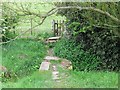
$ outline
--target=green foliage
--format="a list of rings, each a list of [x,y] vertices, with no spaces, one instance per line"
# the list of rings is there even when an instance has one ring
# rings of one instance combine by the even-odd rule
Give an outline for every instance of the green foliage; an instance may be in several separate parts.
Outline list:
[[[86,26],[85,23],[83,27],[83,25],[80,24],[82,23],[76,22],[70,22],[72,23],[68,25],[68,27],[69,33],[70,33],[74,36],[75,36],[82,32],[85,33],[89,28],[90,30],[91,26]]]
[[[53,34],[52,33],[42,32],[44,33],[39,33],[36,37],[37,40],[40,40],[45,42],[48,38],[53,36]]]
[[[14,82],[10,82],[4,83],[3,81],[2,86],[2,88],[118,88],[118,74],[114,72],[88,72],[80,71],[82,72],[73,71],[69,71],[61,69],[60,70],[61,82],[57,83],[53,80],[52,81],[51,75],[51,71],[39,71],[39,72],[37,71],[28,76],[23,78],[19,78],[18,81]]]
[[[93,10],[81,10],[74,8],[70,8],[72,9],[59,9],[58,14],[65,16],[68,20],[70,22],[77,22],[82,23],[80,22],[85,23],[83,22],[89,23],[90,26],[95,26],[104,27],[108,29],[111,29],[115,35],[120,36],[120,30],[118,28],[120,27],[119,25],[120,23],[111,19],[111,18],[104,14],[102,14]],[[120,20],[119,13],[120,15],[119,5],[120,3],[118,2],[100,2],[102,3],[94,2],[88,2],[84,3],[78,2],[58,2],[54,4],[58,7],[75,6],[80,7],[78,6],[83,7],[93,7],[97,9],[99,9],[105,12],[107,12],[114,17],[115,17],[119,20]]]
[[[5,82],[7,83],[3,82],[2,87],[3,88],[50,88],[51,87],[52,89],[53,85],[52,86],[53,82],[51,76],[51,72],[49,71],[40,71],[42,72],[38,71],[40,72],[36,71],[31,74],[26,76],[27,77],[20,78],[15,82]]]
[[[76,37],[72,40],[65,40],[67,39],[62,40],[56,44],[54,51],[56,55],[61,57],[66,58],[72,61],[74,69],[79,70],[111,70],[109,71],[113,70],[118,71],[120,66],[119,66],[118,62],[119,58],[119,50],[118,43],[119,39],[115,37],[112,37],[111,36],[109,32],[101,32],[103,31],[99,32],[99,36],[98,33],[90,34],[90,32],[82,33],[80,33],[80,35]],[[108,34],[110,35],[109,37],[107,36]],[[111,40],[111,38],[115,39],[113,40]]]
[[[91,56],[92,55],[95,55],[100,58],[100,63],[97,67],[101,70],[114,70],[118,71],[120,66],[118,63],[119,57],[119,49],[120,51],[119,45],[120,39],[119,41],[120,35],[119,28],[119,23],[118,23],[114,21],[109,17],[105,15],[94,11],[88,10],[80,10],[73,8],[71,9],[63,9],[59,10],[58,14],[60,14],[66,16],[67,20],[66,25],[67,23],[67,30],[70,34],[71,35],[71,39],[74,39],[75,43],[78,45],[80,44],[82,46],[82,50],[85,52],[89,52]],[[64,3],[58,3],[54,5],[59,6],[75,6],[88,7],[92,7],[90,6],[97,8],[101,10],[109,13],[119,19],[119,15],[120,11],[118,5],[120,4],[117,2],[97,3],[89,2],[91,3],[80,3],[66,2]]]
[[[2,41],[5,42],[10,40],[11,39],[15,38],[17,35],[12,32],[11,32],[8,30],[6,30],[4,34],[4,36],[2,36]]]
[[[45,47],[43,43],[30,40],[24,39],[19,39],[21,40],[17,40],[12,42],[7,45],[4,45],[2,49],[3,50],[2,54],[3,52],[2,57],[2,62],[3,66],[5,66],[9,71],[15,75],[17,75],[14,77],[22,77],[30,74],[34,71],[38,70],[39,66],[42,61],[44,57],[46,52]]]
[[[4,42],[9,40],[15,37],[16,36],[15,31],[15,29],[18,24],[18,23],[20,16],[19,18],[18,14],[11,10],[7,8],[6,9],[7,5],[6,3],[3,3],[3,8],[2,9],[3,11],[2,16],[2,20],[1,18],[2,22],[1,20],[0,26],[2,29],[2,34],[4,34],[3,38],[2,36],[2,41],[4,41]]]
[[[48,43],[48,47],[51,48],[53,48],[55,45],[55,43]]]
[[[46,39],[54,35],[51,34],[46,32],[43,33],[39,33],[37,36],[38,39]]]
[[[75,40],[79,45],[79,43],[83,46],[83,50],[86,51],[91,52],[89,53],[94,54],[99,57],[100,57],[101,61],[100,65],[99,66],[100,69],[105,70],[114,70],[118,71],[120,66],[118,63],[119,57],[119,49],[120,51],[119,44],[119,37],[114,36],[109,30],[107,30],[100,28],[94,28],[94,31],[88,31],[85,33],[79,33],[79,34],[76,38],[75,36]]]
[[[73,68],[76,70],[87,71],[93,70],[97,70],[100,60],[99,58],[94,55],[92,55],[88,52],[86,52],[83,50],[81,45],[77,45],[73,40],[63,39],[57,43],[54,49],[55,55],[59,56],[60,57],[65,58],[69,60],[71,60],[72,64],[73,64]]]

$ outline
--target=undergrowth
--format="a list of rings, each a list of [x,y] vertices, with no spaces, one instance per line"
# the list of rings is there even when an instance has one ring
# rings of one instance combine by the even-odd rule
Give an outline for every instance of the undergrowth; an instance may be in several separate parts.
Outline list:
[[[69,40],[64,38],[60,40],[56,45],[54,49],[55,56],[56,55],[60,57],[65,58],[69,60],[71,60],[71,61],[73,65],[73,69],[75,70],[84,71],[97,70],[97,68],[100,62],[100,58],[95,55],[92,55],[88,52],[86,52],[83,50],[81,45],[77,45],[73,40]]]
[[[43,60],[44,57],[46,53],[46,49],[44,44],[41,42],[37,42],[33,40],[23,39],[18,39],[20,40],[16,40],[6,45],[3,45],[2,52],[2,65],[6,67],[7,68],[10,73],[11,71],[11,75],[14,75],[11,77],[15,79],[15,77],[17,78],[25,76],[30,74],[34,71],[35,71],[39,68],[40,64]],[[5,78],[3,78],[3,81],[5,81]]]

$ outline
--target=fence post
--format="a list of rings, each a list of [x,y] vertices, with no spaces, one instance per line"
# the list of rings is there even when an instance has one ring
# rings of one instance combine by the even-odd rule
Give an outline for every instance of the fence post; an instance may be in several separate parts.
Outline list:
[[[62,22],[62,31],[64,31],[65,27],[64,23],[64,19]]]
[[[58,31],[59,37],[61,34],[61,27],[62,29],[61,25],[62,23],[60,19],[59,24],[59,31],[58,29],[59,33]]]
[[[31,23],[31,36],[33,34],[32,29],[32,17],[30,21]]]
[[[58,21],[57,19],[56,26],[56,36],[58,36]]]
[[[55,37],[55,20],[53,18],[52,23],[52,29]]]

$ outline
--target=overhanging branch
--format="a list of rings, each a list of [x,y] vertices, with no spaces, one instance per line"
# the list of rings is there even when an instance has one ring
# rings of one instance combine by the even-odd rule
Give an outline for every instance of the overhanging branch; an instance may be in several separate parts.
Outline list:
[[[0,43],[0,45],[4,44],[9,43],[15,40],[26,33],[30,31],[30,30],[35,28],[42,24],[47,17],[46,17],[42,19],[41,23],[40,23],[33,27],[28,29],[29,30],[25,31],[17,36],[13,39],[12,39],[9,41]]]
[[[107,12],[101,10],[93,7],[84,7],[76,6],[78,7],[74,6],[69,6],[65,7],[57,7],[53,8],[44,15],[39,15],[35,13],[30,11],[22,10],[22,12],[26,12],[28,13],[26,14],[34,15],[40,18],[42,18],[41,24],[40,22],[38,25],[37,25],[33,27],[32,26],[32,29],[36,27],[37,27],[42,24],[47,17],[53,15],[51,14],[55,14],[57,10],[58,11],[60,9],[68,9],[75,8],[81,10],[90,10],[95,11],[99,13],[103,14],[109,17],[114,21],[120,23],[120,20]],[[11,39],[11,40],[6,42],[0,43],[0,45],[7,43],[8,43],[15,40],[22,35],[30,31],[31,29],[31,28],[26,31],[22,33],[13,39]],[[20,11],[21,11],[21,10],[20,9]],[[24,13],[24,14],[25,14],[26,13]]]
[[[34,15],[38,17],[43,18],[43,17],[49,15],[47,14],[51,14],[51,15],[55,13],[57,13],[55,12],[61,9],[70,9],[75,8],[81,10],[89,10],[97,12],[107,16],[113,20],[114,21],[120,23],[120,20],[116,17],[107,12],[97,8],[93,7],[88,7],[74,6],[69,6],[59,7],[55,7],[53,8],[44,15],[42,15],[39,13],[32,12],[29,10],[27,9],[29,8],[24,8],[22,4],[21,3],[21,8],[19,7],[17,7],[17,5],[15,2],[16,7],[19,8],[15,10],[18,11],[20,11],[27,15],[29,14],[30,15]],[[10,9],[11,9],[11,8],[10,7]],[[14,9],[14,8],[13,7],[13,9]]]
[[[120,20],[109,13],[104,11],[103,10],[92,7],[84,7],[76,6],[78,7],[74,6],[68,6],[66,7],[58,7],[55,9],[59,9],[57,10],[62,9],[68,9],[75,8],[81,10],[88,10],[95,11],[104,15],[105,15],[109,17],[114,21],[120,23]]]

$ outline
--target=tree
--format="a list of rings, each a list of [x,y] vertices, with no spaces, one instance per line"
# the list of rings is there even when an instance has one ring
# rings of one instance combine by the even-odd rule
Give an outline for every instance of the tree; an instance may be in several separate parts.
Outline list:
[[[89,22],[90,26],[94,26],[101,27],[109,28],[118,36],[120,36],[120,32],[118,28],[119,28],[120,21],[119,14],[120,13],[118,7],[119,9],[119,3],[106,3],[108,2],[104,3],[71,3],[65,2],[67,3],[61,2],[57,3],[53,3],[57,6],[56,7],[52,7],[52,9],[47,12],[43,13],[41,13],[41,12],[37,7],[37,5],[43,5],[46,3],[33,3],[35,4],[31,3],[6,3],[8,4],[4,6],[10,10],[14,11],[17,15],[22,16],[34,16],[36,18],[40,18],[38,19],[42,21],[39,23],[35,18],[34,21],[38,23],[35,27],[34,25],[33,28],[34,28],[42,24],[46,18],[56,13],[57,12],[62,13],[60,14],[67,16],[65,17],[70,18],[73,14],[73,16],[76,21],[79,16],[75,16],[78,15],[83,16],[85,20],[86,19]],[[31,27],[30,29],[24,32],[15,38],[15,39],[17,38],[23,34],[31,30]],[[29,7],[31,6],[33,5],[35,10],[34,11],[31,9],[34,9]],[[52,3],[51,3],[49,4],[54,4]]]
[[[74,19],[72,22],[74,21],[77,22],[81,22],[81,21],[83,22],[83,19],[85,19],[84,21],[89,22],[89,24],[92,28],[92,26],[98,27],[107,28],[113,31],[114,34],[120,37],[120,29],[119,31],[120,25],[120,20],[119,13],[120,15],[119,5],[120,3],[118,2],[106,2],[102,3],[101,1],[101,3],[93,2],[86,3],[70,2],[63,2],[61,3],[59,2],[54,4],[59,8],[59,10],[58,14],[65,15],[69,20]]]
[[[94,55],[100,58],[99,62],[100,60],[98,67],[97,65],[97,69],[106,70],[114,70],[118,71],[120,66],[118,63],[119,57],[119,53],[120,47],[119,49],[120,35],[120,29],[119,31],[120,25],[120,21],[119,12],[120,14],[119,7],[119,3],[111,2],[112,3],[107,2],[103,3],[79,3],[67,2],[65,3],[55,3],[55,4],[59,9],[60,7],[58,14],[64,15],[67,17],[67,21],[68,31],[70,31],[71,37],[70,41],[71,40],[75,41],[76,48],[78,46],[82,47],[81,48],[77,50],[82,50],[86,52],[91,54],[91,56]],[[77,65],[80,65],[82,60],[76,59],[72,61],[75,63],[80,63]],[[78,66],[76,65],[76,68],[80,67]],[[90,62],[86,62],[87,64]],[[78,68],[80,69],[82,68]],[[84,59],[83,60],[84,62]]]

